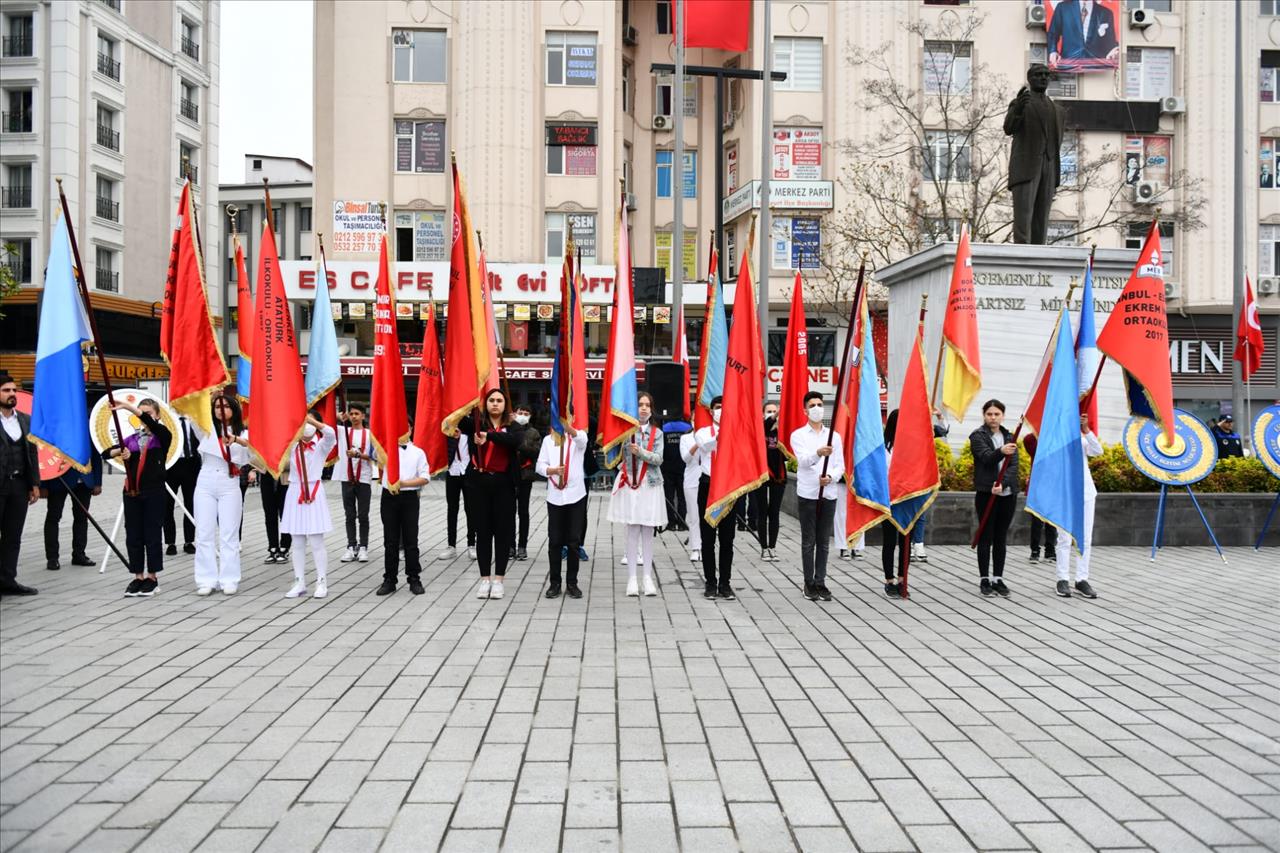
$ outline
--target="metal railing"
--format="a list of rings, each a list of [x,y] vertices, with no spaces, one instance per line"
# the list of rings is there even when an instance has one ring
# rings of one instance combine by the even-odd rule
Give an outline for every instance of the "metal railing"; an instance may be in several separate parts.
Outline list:
[[[4,187],[0,199],[3,203],[3,208],[20,209],[32,208],[32,187],[25,185]]]
[[[180,162],[179,169],[179,177],[189,177],[193,185],[198,185],[198,167],[188,164],[186,170],[186,176],[183,175],[182,165]]]
[[[119,222],[119,203],[109,198],[98,196],[96,199],[96,212],[98,217],[114,222]]]
[[[114,151],[120,151],[119,132],[100,124],[97,127],[97,143]]]
[[[194,40],[186,36],[183,36],[180,43],[182,52],[198,62],[199,60],[199,44]]]
[[[2,52],[4,57],[29,57],[33,56],[34,39],[29,35],[11,35],[3,38],[2,45]]]
[[[108,55],[100,52],[97,59],[97,68],[99,72],[112,79],[118,81],[120,78],[120,62]]]
[[[24,111],[15,113],[7,112],[3,113],[3,124],[1,125],[6,133],[29,133],[33,131],[32,115],[30,111]]]
[[[96,288],[99,290],[113,292],[119,292],[119,273],[104,269],[98,269],[96,272]]]
[[[199,108],[197,103],[186,98],[180,98],[180,112],[182,116],[194,122],[199,123]]]
[[[19,283],[29,283],[31,279],[31,264],[29,258],[11,258],[5,262],[15,281]]]

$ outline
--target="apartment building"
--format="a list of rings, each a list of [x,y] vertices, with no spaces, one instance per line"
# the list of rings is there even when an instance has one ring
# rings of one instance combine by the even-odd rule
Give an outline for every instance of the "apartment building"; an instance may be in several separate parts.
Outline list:
[[[160,381],[168,374],[158,354],[159,317],[175,211],[186,169],[194,182],[204,246],[219,247],[223,228],[217,214],[219,3],[215,0],[78,0],[52,3],[33,0],[7,0],[0,10],[0,105],[0,239],[9,248],[4,259],[24,288],[5,302],[0,348],[5,367],[22,380],[33,376],[37,307],[51,230],[59,209],[58,180],[65,193],[113,382]],[[218,252],[205,258],[210,279],[217,281]],[[101,382],[96,362],[91,369],[90,382]]]

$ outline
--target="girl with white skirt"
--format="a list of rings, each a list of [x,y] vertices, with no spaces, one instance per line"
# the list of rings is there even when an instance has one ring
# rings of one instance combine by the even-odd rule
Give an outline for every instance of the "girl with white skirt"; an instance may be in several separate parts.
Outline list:
[[[639,427],[622,446],[622,457],[610,501],[608,520],[626,525],[626,562],[629,574],[627,596],[638,596],[637,570],[640,564],[644,565],[644,592],[646,596],[656,595],[657,590],[652,577],[653,556],[652,547],[654,528],[668,524],[661,468],[664,452],[664,439],[659,425],[652,420],[653,400],[649,393],[641,392],[638,399]]]
[[[240,469],[249,463],[251,457],[239,403],[232,397],[221,392],[211,400],[213,432],[207,435],[193,423],[192,427],[198,435],[201,464],[193,499],[196,528],[196,552],[194,562],[194,575],[198,595],[207,596],[217,589],[228,595],[236,593],[241,578],[240,529],[243,510],[243,496],[240,486]]]
[[[305,596],[307,592],[305,577],[306,551],[310,550],[317,574],[314,598],[324,598],[327,594],[327,558],[323,536],[331,530],[332,524],[322,478],[326,459],[337,441],[335,432],[321,421],[316,409],[308,413],[302,437],[294,446],[288,487],[280,530],[293,536],[292,559],[296,583],[284,596],[290,598]]]

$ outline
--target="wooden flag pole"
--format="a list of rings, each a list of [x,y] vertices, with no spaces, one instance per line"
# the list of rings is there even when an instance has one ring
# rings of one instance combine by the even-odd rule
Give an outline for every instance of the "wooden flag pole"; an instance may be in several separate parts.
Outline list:
[[[836,418],[840,409],[842,393],[845,387],[850,351],[860,310],[860,302],[864,289],[866,259],[868,254],[864,249],[854,293],[850,316],[850,322],[842,355],[840,371],[838,377],[833,405],[832,421],[828,431],[826,446],[832,446]],[[822,500],[825,487],[821,483],[822,478],[827,476],[830,459],[829,455],[824,458],[819,484],[818,501]],[[842,436],[842,440],[850,440]]]

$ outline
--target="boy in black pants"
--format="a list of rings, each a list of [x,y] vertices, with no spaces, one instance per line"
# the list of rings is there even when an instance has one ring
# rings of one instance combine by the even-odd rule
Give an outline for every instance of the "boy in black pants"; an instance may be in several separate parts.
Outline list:
[[[731,586],[733,546],[736,530],[735,522],[731,512],[723,518],[718,526],[713,528],[705,519],[710,485],[710,478],[717,444],[722,403],[722,397],[718,396],[711,401],[713,424],[696,431],[695,437],[700,453],[701,473],[698,490],[699,521],[702,539],[702,557],[705,583],[704,598],[732,600],[736,597]],[[718,563],[716,551],[717,543],[720,549]]]

